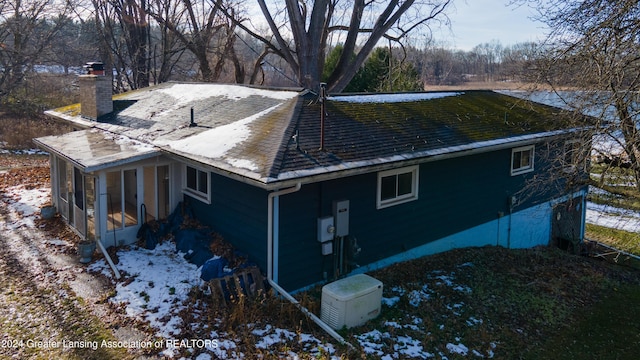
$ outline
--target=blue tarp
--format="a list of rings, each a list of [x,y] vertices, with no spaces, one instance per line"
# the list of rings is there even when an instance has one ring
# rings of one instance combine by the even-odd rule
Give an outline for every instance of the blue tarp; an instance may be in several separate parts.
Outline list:
[[[201,272],[201,280],[208,281],[217,278],[221,278],[233,274],[233,271],[225,271],[225,268],[228,264],[228,260],[224,258],[220,257],[215,257],[208,260],[203,264]]]
[[[236,269],[228,271],[229,259],[214,255],[210,248],[213,237],[213,231],[211,228],[202,226],[182,228],[186,219],[195,219],[192,208],[181,202],[166,220],[149,222],[142,225],[136,236],[144,241],[144,246],[148,249],[154,249],[160,240],[166,237],[170,234],[173,234],[176,246],[176,251],[184,253],[185,259],[201,268],[201,278],[205,281],[230,275],[236,270],[245,268],[253,265],[246,262],[236,267]],[[246,259],[246,256],[238,252],[234,252],[234,257]]]
[[[174,233],[174,237],[177,251],[185,253],[185,259],[199,267],[203,265],[206,261],[214,256],[210,249],[211,237],[211,229],[205,228],[201,229],[180,229]]]

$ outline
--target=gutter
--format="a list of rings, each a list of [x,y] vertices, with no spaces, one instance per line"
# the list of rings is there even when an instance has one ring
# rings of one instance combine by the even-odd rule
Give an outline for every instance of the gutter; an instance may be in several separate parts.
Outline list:
[[[342,344],[348,346],[352,349],[355,349],[353,345],[348,342],[339,334],[327,324],[306,308],[299,303],[294,297],[285,290],[273,279],[274,267],[274,242],[275,240],[273,235],[274,225],[274,219],[273,210],[274,198],[279,196],[296,192],[301,189],[302,183],[298,182],[295,186],[272,192],[268,194],[268,228],[267,251],[267,280],[274,290],[293,304],[305,314],[309,318],[313,321],[331,336]]]
[[[337,165],[321,166],[306,170],[293,170],[281,173],[277,177],[265,176],[249,170],[235,168],[221,160],[191,157],[187,154],[173,150],[163,145],[153,145],[160,149],[162,154],[172,159],[198,167],[205,168],[214,173],[267,191],[276,191],[283,188],[294,187],[299,183],[307,184],[351,176],[359,175],[401,167],[456,158],[518,147],[557,138],[577,131],[580,129],[564,129],[539,133],[515,136],[507,138],[483,141],[416,152],[365,160],[344,162]]]

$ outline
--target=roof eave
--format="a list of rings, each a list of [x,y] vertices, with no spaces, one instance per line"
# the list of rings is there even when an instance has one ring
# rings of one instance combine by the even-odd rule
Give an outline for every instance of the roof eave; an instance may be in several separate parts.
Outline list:
[[[86,164],[75,158],[71,157],[64,153],[40,140],[48,137],[43,137],[41,138],[36,138],[32,139],[35,145],[43,150],[60,158],[62,158],[71,163],[85,173],[90,173],[114,167],[121,166],[162,155],[160,149],[156,148],[152,150],[141,152],[139,154],[123,158],[119,158],[111,160],[107,160],[94,164]]]
[[[464,145],[441,148],[408,154],[404,154],[368,160],[347,162],[332,166],[303,170],[291,171],[280,174],[277,178],[269,178],[264,180],[263,187],[269,190],[274,190],[289,187],[299,183],[306,184],[330,180],[345,177],[386,170],[423,163],[437,161],[512,148],[558,137],[575,132],[581,129],[565,129],[546,132],[478,142]]]
[[[73,126],[77,126],[83,128],[90,128],[95,126],[96,122],[82,118],[81,116],[77,116],[69,115],[53,110],[46,110],[44,114],[55,119],[64,121],[69,123]]]

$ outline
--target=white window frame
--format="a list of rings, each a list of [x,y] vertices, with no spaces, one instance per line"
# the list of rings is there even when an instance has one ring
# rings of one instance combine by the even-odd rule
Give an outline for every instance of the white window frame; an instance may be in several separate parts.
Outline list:
[[[528,173],[534,171],[535,161],[535,145],[529,145],[512,149],[511,159],[510,163],[511,175],[512,176]],[[521,166],[517,168],[514,168],[514,158],[516,155],[516,153],[523,153],[526,152],[530,152],[530,162],[529,166]]]
[[[194,166],[183,164],[183,193],[187,194],[195,198],[208,204],[212,203],[211,202],[211,173],[200,168]],[[187,177],[187,172],[188,168],[196,169],[196,189],[188,188]],[[207,178],[207,182],[206,193],[198,190],[199,186],[200,177],[200,173],[205,173]]]
[[[376,199],[377,209],[381,209],[416,200],[418,199],[419,179],[419,166],[413,166],[378,172],[377,189]],[[388,177],[401,175],[399,174],[411,173],[412,177],[411,192],[403,195],[397,195],[397,190],[398,183],[396,180],[396,196],[393,198],[382,200],[382,179]]]

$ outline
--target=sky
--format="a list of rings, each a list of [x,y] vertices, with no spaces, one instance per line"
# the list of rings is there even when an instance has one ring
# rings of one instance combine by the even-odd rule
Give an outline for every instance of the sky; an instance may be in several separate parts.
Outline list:
[[[447,30],[434,34],[434,40],[445,43],[450,47],[467,51],[480,44],[498,40],[503,46],[507,46],[523,42],[544,40],[545,30],[543,23],[535,22],[529,18],[535,14],[535,10],[525,6],[516,7],[512,5],[507,7],[509,0],[456,0],[453,8],[448,12],[451,20],[451,33]]]

